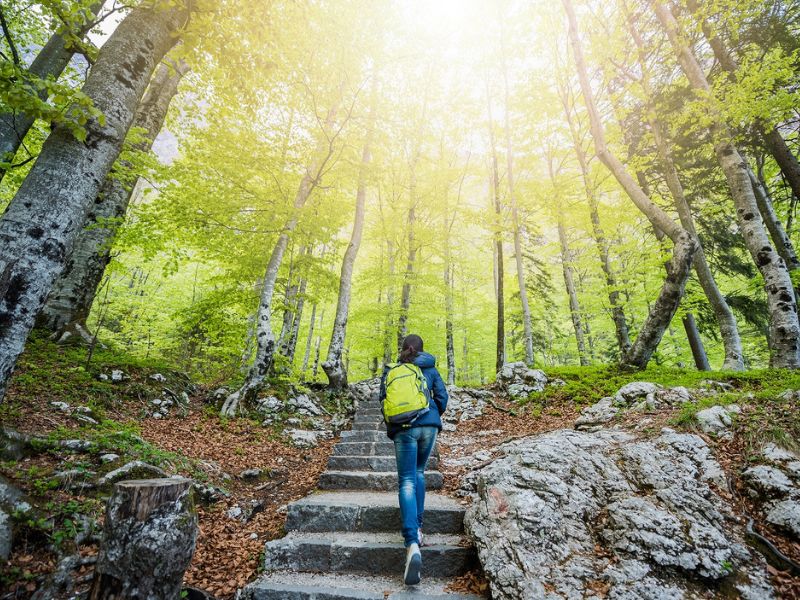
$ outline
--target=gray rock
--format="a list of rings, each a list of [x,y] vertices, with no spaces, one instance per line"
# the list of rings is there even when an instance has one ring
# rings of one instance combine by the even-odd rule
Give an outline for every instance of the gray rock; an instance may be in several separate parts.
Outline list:
[[[9,514],[8,514],[0,507],[0,560],[6,561],[9,558],[13,544],[13,525]]]
[[[708,589],[701,579],[726,580],[744,597],[773,598],[762,559],[748,551],[741,528],[730,518],[731,506],[708,485],[719,480],[721,470],[702,438],[665,429],[656,440],[642,440],[619,430],[603,430],[593,434],[563,429],[501,445],[505,456],[476,472],[476,497],[465,518],[466,529],[476,545],[495,600],[578,598],[598,598],[592,585],[600,580],[611,586],[606,597],[626,600],[701,597]]]
[[[235,505],[226,511],[226,516],[231,519],[239,519],[243,514],[243,509],[239,505]]]
[[[163,374],[159,373],[155,373],[151,375],[150,374],[149,379],[162,383],[167,381],[167,379]]]
[[[777,503],[770,509],[766,516],[768,522],[781,528],[792,534],[795,540],[800,540],[800,502],[796,499],[788,499]]]
[[[520,398],[527,397],[530,393],[543,391],[548,381],[546,376],[543,371],[529,368],[524,362],[515,362],[513,363],[506,363],[497,374],[496,380],[499,387],[513,398]]]
[[[580,416],[575,423],[575,429],[584,430],[596,431],[598,428],[612,420],[618,413],[620,409],[614,405],[612,397],[606,397],[593,405],[583,409]]]
[[[228,493],[221,489],[209,484],[203,484],[195,483],[194,486],[195,490],[200,501],[208,504],[212,504],[217,502],[228,496]]]
[[[256,410],[265,414],[272,414],[283,409],[284,404],[281,400],[274,396],[270,396],[257,400]]]
[[[92,449],[93,445],[90,441],[86,440],[74,439],[69,440],[63,440],[59,442],[59,446],[64,449],[67,450],[80,452],[84,452]]]
[[[167,477],[166,472],[155,466],[141,461],[136,460],[127,463],[121,467],[111,471],[99,479],[97,483],[98,487],[103,487],[115,483],[124,479],[156,478]]]
[[[448,393],[449,397],[447,410],[443,416],[444,422],[453,423],[468,421],[481,416],[487,403],[486,399],[492,395],[488,390],[483,390],[468,388],[461,388],[454,386],[448,386]]]
[[[323,432],[300,429],[289,429],[285,431],[289,436],[291,443],[298,447],[314,447],[318,445],[321,439],[325,439],[331,437],[330,432]]]
[[[762,449],[762,456],[771,463],[782,463],[800,460],[797,454],[779,446],[773,443],[767,443]]]
[[[287,419],[286,420],[286,424],[294,427],[298,427],[302,425],[303,423],[302,419],[295,417],[291,417]]]
[[[125,379],[125,375],[123,371],[118,369],[114,369],[116,370],[112,370],[111,375],[110,377],[112,382],[118,383],[123,381]]]
[[[239,475],[240,478],[245,479],[253,479],[261,477],[263,473],[262,469],[256,468],[247,469],[242,471]]]
[[[68,403],[60,401],[51,401],[49,404],[58,410],[64,413],[68,413],[72,410]]]
[[[786,496],[796,489],[792,484],[791,480],[780,470],[774,467],[766,465],[757,465],[757,466],[749,468],[742,473],[742,478],[746,484],[750,496],[756,499],[764,499],[781,498]]]
[[[624,405],[630,405],[635,401],[656,394],[657,391],[661,390],[661,386],[657,384],[649,382],[631,382],[621,387],[615,395],[615,400]]]
[[[156,398],[151,401],[152,404],[156,406],[160,406],[162,404],[162,400],[160,398]]]
[[[109,380],[109,376],[108,375],[104,373],[100,373],[97,378],[101,381],[107,381]]]
[[[724,407],[717,405],[697,412],[695,416],[701,429],[705,433],[714,435],[724,439],[730,439],[733,435],[729,428],[733,423],[734,415],[740,414],[741,410],[739,406],[735,404],[731,404]]]
[[[364,380],[348,386],[348,394],[356,407],[362,403],[378,405],[378,400],[380,385],[380,376],[375,378]]]
[[[321,416],[324,412],[321,407],[310,398],[308,394],[298,394],[300,395],[293,396],[288,399],[287,404],[295,409],[300,414],[308,416]]]
[[[117,454],[113,453],[108,453],[101,455],[99,458],[101,462],[105,464],[108,463],[113,462],[119,459],[121,457]]]
[[[690,391],[686,387],[680,386],[658,390],[655,395],[659,403],[671,406],[681,405],[694,399]]]

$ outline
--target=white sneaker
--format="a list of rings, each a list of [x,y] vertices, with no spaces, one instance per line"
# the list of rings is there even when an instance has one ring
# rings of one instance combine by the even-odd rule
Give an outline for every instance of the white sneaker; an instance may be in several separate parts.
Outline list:
[[[407,549],[407,553],[404,576],[404,583],[407,585],[416,585],[420,583],[421,578],[420,574],[422,561],[419,546],[413,542]]]
[[[421,529],[418,529],[418,534],[419,546],[421,547],[425,546],[424,541],[423,543],[424,535]]]

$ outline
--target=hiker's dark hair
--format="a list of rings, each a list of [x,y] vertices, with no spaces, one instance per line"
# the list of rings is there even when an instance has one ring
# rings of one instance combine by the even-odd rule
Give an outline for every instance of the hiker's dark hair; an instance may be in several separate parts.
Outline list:
[[[423,349],[423,341],[421,337],[415,334],[410,334],[404,338],[401,347],[401,351],[398,358],[399,362],[408,363],[412,362]]]

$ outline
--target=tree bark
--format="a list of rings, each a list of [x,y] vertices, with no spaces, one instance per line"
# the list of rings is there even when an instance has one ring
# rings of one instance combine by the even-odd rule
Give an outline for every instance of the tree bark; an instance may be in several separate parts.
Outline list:
[[[66,68],[74,53],[63,36],[59,34],[54,34],[41,49],[29,67],[28,72],[40,79],[58,79]],[[25,112],[0,112],[0,160],[11,163],[13,159],[27,134],[35,121],[34,117]],[[88,8],[93,16],[97,15],[102,6],[103,2],[95,2]],[[48,96],[47,90],[43,89],[38,92],[39,98],[44,101]],[[78,37],[83,37],[88,30],[84,25],[78,33]],[[0,182],[8,170],[0,167]]]
[[[687,313],[682,319],[683,325],[690,345],[696,368],[702,371],[710,371],[711,369],[705,349],[693,315],[692,313]]]
[[[103,536],[88,600],[142,599],[155,600],[174,600],[180,596],[184,573],[189,564],[194,551],[198,530],[198,520],[191,496],[192,481],[188,479],[163,478],[159,479],[124,481],[116,484],[107,505]]]
[[[79,235],[64,270],[51,291],[44,307],[37,320],[37,325],[53,332],[53,338],[60,342],[78,338],[90,344],[93,337],[86,324],[98,287],[111,257],[111,246],[125,215],[136,185],[129,186],[113,175],[109,173],[87,217],[86,225]],[[134,148],[141,152],[149,152],[155,139],[161,130],[171,102],[177,91],[180,80],[188,70],[186,64],[170,65],[162,63],[155,73],[147,91],[138,107],[132,126],[144,129],[144,140]]]
[[[411,288],[417,251],[414,231],[416,216],[415,218],[416,186],[416,175],[412,166],[411,180],[409,188],[410,202],[407,214],[407,242],[408,246],[406,267],[403,278],[403,285],[401,291],[401,299],[398,316],[397,345],[398,353],[401,349],[402,343],[407,334],[407,324],[410,301]]]
[[[534,366],[533,337],[531,315],[527,292],[522,253],[521,230],[518,207],[515,193],[513,173],[513,148],[511,139],[510,120],[510,99],[506,60],[503,54],[503,68],[505,107],[505,131],[506,143],[507,177],[512,216],[515,258],[517,274],[523,317],[523,328],[525,352],[525,361],[528,366]]]
[[[568,293],[570,312],[576,339],[580,365],[588,367],[589,363],[586,350],[584,330],[581,317],[581,308],[578,300],[572,267],[572,259],[565,228],[563,216],[559,210],[558,217],[558,230],[561,253],[562,270],[566,288]]]
[[[627,322],[615,274],[611,266],[610,251],[610,245],[601,225],[595,187],[591,181],[589,169],[588,159],[570,109],[567,90],[562,89],[560,94],[563,107],[570,131],[574,149],[581,173],[582,182],[590,211],[590,217],[593,237],[604,276],[611,315],[614,325],[617,344],[621,357],[625,355],[631,347]]]
[[[492,167],[491,184],[491,190],[495,215],[494,234],[495,259],[496,271],[495,289],[497,308],[496,339],[496,360],[495,373],[499,373],[506,361],[505,352],[505,322],[504,299],[504,258],[502,228],[502,206],[500,192],[499,172],[490,95],[487,81],[487,114],[488,120]]]
[[[622,358],[623,365],[639,369],[645,368],[676,311],[684,292],[697,244],[692,235],[672,220],[665,212],[652,202],[626,169],[625,165],[608,149],[588,78],[581,45],[578,36],[577,23],[571,0],[562,0],[569,22],[569,34],[581,88],[589,116],[591,131],[598,157],[614,176],[637,208],[672,240],[674,246],[671,261],[666,265],[667,275],[658,297],[648,315],[632,347]]]
[[[737,212],[737,218],[749,251],[764,279],[768,306],[770,314],[770,366],[778,368],[800,368],[800,326],[793,287],[786,264],[770,243],[767,232],[758,216],[759,212],[748,166],[734,145],[732,136],[720,113],[711,110],[709,116],[712,120],[710,127],[717,159],[726,177]],[[660,3],[654,1],[653,6],[657,17],[666,31],[680,64],[692,87],[705,97],[712,92],[704,73],[690,49],[680,38],[676,21],[670,12]]]
[[[393,317],[392,317],[394,306],[394,280],[396,260],[394,250],[394,245],[391,240],[387,240],[388,267],[389,283],[387,291],[387,299],[386,328],[384,334],[384,345],[383,356],[384,364],[392,363],[392,347]]]
[[[290,237],[297,225],[300,211],[305,205],[311,194],[320,182],[325,166],[333,154],[335,137],[328,137],[326,132],[322,131],[312,158],[300,182],[294,200],[292,213],[286,222],[273,248],[265,273],[258,311],[256,334],[257,347],[255,360],[242,386],[227,397],[221,409],[221,416],[235,416],[238,412],[240,404],[249,405],[254,401],[272,367],[276,348],[276,342],[271,323],[274,290],[280,268]],[[325,123],[325,129],[331,129],[338,108],[334,105],[328,112]]]
[[[304,308],[305,297],[308,281],[305,277],[300,282],[297,296],[297,300],[294,312],[291,329],[288,341],[285,348],[284,355],[288,360],[289,364],[293,364],[298,338],[300,325]]]
[[[38,159],[0,220],[0,389],[1,400],[14,365],[54,282],[60,274],[85,221],[89,207],[118,156],[137,107],[156,65],[177,40],[176,31],[186,21],[187,9],[177,6],[162,11],[146,8],[136,8],[122,21],[103,47],[83,89],[105,117],[105,125],[93,120],[87,123],[87,140],[79,142],[65,126],[57,126],[46,140]]]
[[[776,126],[763,133],[764,142],[767,149],[774,158],[791,189],[794,196],[800,198],[800,164]]]
[[[349,314],[354,264],[361,244],[364,226],[367,182],[371,157],[371,147],[374,129],[377,95],[377,84],[373,79],[367,127],[358,176],[354,221],[350,241],[343,258],[341,268],[336,312],[326,361],[321,364],[329,382],[329,388],[340,391],[348,386],[347,372],[342,363],[342,357]]]
[[[784,229],[777,215],[766,187],[748,165],[748,174],[753,189],[758,210],[774,244],[778,253],[784,261],[789,272],[800,269],[800,262],[790,238]]]
[[[308,335],[307,336],[304,356],[302,366],[302,377],[305,379],[309,363],[316,316],[317,303],[315,301],[312,305],[312,310],[310,319]]]
[[[647,65],[643,42],[637,29],[632,15],[628,15],[629,32],[637,47],[641,76],[641,86],[645,96],[647,118],[654,140],[665,179],[682,226],[699,241],[691,211],[685,196],[684,189],[675,166],[671,149],[652,105],[654,94]],[[700,284],[714,312],[723,342],[725,353],[722,369],[738,371],[744,370],[743,352],[736,319],[719,288],[708,264],[702,245],[698,242],[698,247],[693,260],[693,265]]]

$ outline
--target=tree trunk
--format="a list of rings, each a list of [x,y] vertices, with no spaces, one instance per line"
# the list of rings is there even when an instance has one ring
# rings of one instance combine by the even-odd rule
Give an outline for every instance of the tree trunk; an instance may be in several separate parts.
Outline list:
[[[317,335],[315,347],[315,358],[313,368],[312,377],[315,382],[317,377],[320,363],[321,336]],[[321,312],[319,322],[318,329],[321,330],[324,322],[324,308]]]
[[[398,353],[401,349],[402,343],[407,333],[407,325],[408,313],[410,306],[410,297],[412,280],[414,273],[414,266],[416,259],[416,245],[414,233],[415,217],[416,174],[412,171],[411,177],[410,192],[411,202],[408,209],[407,218],[408,230],[407,237],[408,249],[406,267],[404,274],[398,318],[397,341],[397,345]]]
[[[284,356],[287,358],[290,365],[294,363],[294,359],[302,316],[304,307],[305,295],[308,281],[304,277],[300,282],[290,335],[285,347]]]
[[[647,116],[667,185],[671,195],[682,226],[699,241],[691,211],[685,196],[683,187],[673,160],[671,149],[652,105],[654,93],[646,63],[644,45],[632,16],[628,15],[629,31],[637,47],[642,76],[640,81],[645,98]],[[719,288],[708,264],[702,245],[699,245],[692,262],[699,282],[714,312],[726,354],[722,369],[738,371],[744,370],[743,352],[736,319]]]
[[[502,206],[500,194],[499,172],[491,105],[491,98],[487,85],[487,113],[488,119],[492,166],[491,187],[495,215],[494,234],[495,274],[496,272],[495,288],[497,308],[496,341],[496,360],[495,373],[499,373],[505,363],[505,325],[504,302],[504,259],[502,229]]]
[[[343,368],[342,357],[348,320],[352,286],[352,278],[355,261],[361,244],[364,225],[367,181],[371,159],[371,147],[374,129],[377,94],[377,83],[373,78],[369,113],[366,133],[358,176],[354,221],[350,242],[343,257],[341,269],[336,312],[326,361],[321,365],[329,381],[329,388],[340,391],[348,386],[347,369]]]
[[[192,481],[188,479],[163,478],[159,479],[124,481],[116,484],[107,505],[103,536],[88,600],[144,599],[151,600],[173,600],[180,597],[184,574],[194,552],[198,529],[198,521],[191,494]]]
[[[31,74],[42,80],[49,79],[58,80],[74,54],[74,50],[67,45],[67,41],[60,34],[54,34],[40,50],[28,69]],[[35,121],[34,117],[23,112],[15,112],[0,112],[0,161],[11,163],[23,141]],[[102,6],[103,2],[96,2],[89,7],[92,16],[96,16]],[[47,89],[42,89],[37,93],[42,102],[48,99]],[[88,29],[83,26],[77,35],[82,38]],[[8,170],[0,167],[0,182]]]
[[[562,268],[565,284],[568,294],[571,317],[575,333],[580,365],[585,366],[589,365],[585,344],[584,334],[584,330],[581,318],[581,308],[579,303],[573,274],[571,253],[569,247],[563,217],[559,210],[558,219],[558,231],[560,244]]]
[[[317,303],[315,302],[312,306],[312,311],[310,319],[309,327],[302,366],[302,377],[305,379],[309,363],[316,316]]]
[[[523,264],[520,221],[514,186],[513,169],[513,150],[511,138],[509,90],[506,61],[503,55],[503,69],[505,104],[505,128],[508,188],[512,215],[515,257],[517,274],[523,317],[525,361],[528,366],[533,366],[534,360],[532,323]]]
[[[446,262],[446,266],[444,272],[445,298],[446,319],[445,322],[446,346],[447,368],[448,368],[447,381],[448,385],[455,385],[456,372],[454,342],[453,307],[453,266],[450,264],[449,247]]]
[[[800,269],[800,262],[792,243],[777,215],[766,187],[761,180],[753,172],[748,165],[748,173],[753,189],[758,210],[774,244],[778,253],[784,261],[789,272]]]
[[[290,237],[297,225],[300,211],[305,205],[311,194],[319,183],[326,165],[333,153],[335,138],[330,138],[322,131],[313,156],[300,182],[294,199],[293,210],[274,246],[265,273],[258,312],[256,340],[257,344],[255,360],[242,386],[227,397],[221,409],[221,416],[235,416],[239,409],[240,404],[249,405],[254,401],[272,367],[276,348],[276,342],[271,323],[272,313],[272,304],[276,281]],[[330,129],[336,115],[337,107],[333,105],[328,112],[325,123],[325,128]]]
[[[294,244],[289,249],[289,262],[286,283],[284,292],[282,325],[277,342],[280,354],[285,355],[286,342],[291,329],[296,301],[295,300],[298,289],[298,285],[294,283],[295,261]],[[299,256],[302,257],[306,249],[302,245],[299,251]]]
[[[57,125],[44,144],[38,159],[0,220],[0,247],[4,248],[0,261],[0,401],[19,354],[54,282],[60,274],[85,221],[88,210],[119,153],[139,102],[156,65],[177,40],[176,31],[186,20],[187,10],[176,7],[161,11],[137,7],[124,19],[104,45],[82,90],[105,116],[105,126],[93,119],[87,125],[86,141],[77,140],[67,127]]]
[[[748,166],[733,143],[731,134],[723,120],[721,115],[714,111],[708,111],[711,122],[710,129],[714,142],[714,148],[717,159],[726,177],[737,212],[737,216],[747,247],[764,279],[770,318],[770,342],[771,366],[778,368],[800,368],[800,326],[793,287],[786,264],[770,243],[766,230],[758,216],[759,212]],[[653,5],[657,17],[666,31],[680,64],[693,88],[704,97],[712,92],[704,73],[690,49],[680,38],[675,20],[669,11],[657,1]]]
[[[388,267],[389,283],[387,290],[387,298],[386,327],[384,333],[384,339],[383,358],[384,364],[388,364],[392,362],[393,345],[392,340],[393,325],[394,293],[394,280],[396,260],[394,250],[394,245],[391,240],[387,240]]]
[[[615,274],[611,265],[609,242],[601,225],[595,187],[591,181],[586,151],[583,147],[577,127],[573,119],[566,89],[561,91],[560,95],[565,114],[570,130],[574,150],[578,161],[585,193],[590,211],[590,218],[592,225],[592,233],[603,273],[605,278],[606,290],[618,348],[622,357],[628,352],[631,347],[627,322]]]
[[[692,235],[676,223],[646,195],[621,162],[607,147],[604,134],[594,101],[587,73],[577,29],[577,24],[571,0],[561,0],[569,20],[569,32],[582,92],[587,107],[592,135],[598,157],[614,176],[637,208],[660,229],[668,235],[674,244],[672,258],[666,266],[667,274],[659,295],[648,315],[633,345],[621,360],[624,365],[640,369],[646,366],[674,315],[682,298],[689,275],[692,260],[697,244]]]
[[[49,295],[46,303],[37,320],[37,325],[54,332],[53,338],[62,343],[71,339],[81,339],[91,344],[92,336],[86,324],[100,281],[111,258],[111,248],[117,231],[125,217],[135,186],[128,186],[112,173],[106,179],[87,217],[86,225],[79,235],[65,268]],[[143,153],[149,152],[162,127],[171,102],[177,91],[180,80],[188,70],[185,64],[171,65],[162,63],[155,73],[149,87],[137,109],[133,127],[145,129],[144,140],[134,148]],[[129,164],[124,162],[123,167],[130,168]]]
[[[710,371],[711,369],[707,355],[694,318],[693,313],[687,313],[682,320],[687,337],[693,356],[696,368],[701,371]]]

